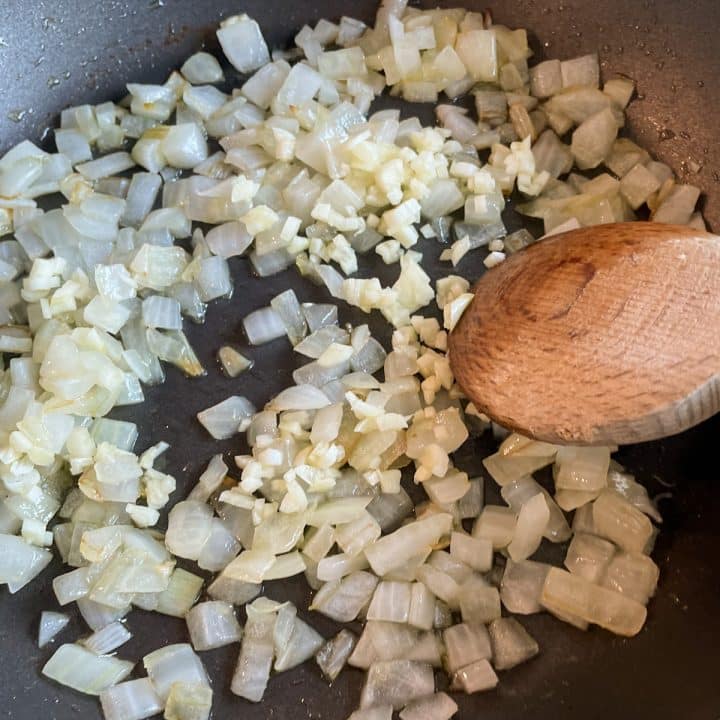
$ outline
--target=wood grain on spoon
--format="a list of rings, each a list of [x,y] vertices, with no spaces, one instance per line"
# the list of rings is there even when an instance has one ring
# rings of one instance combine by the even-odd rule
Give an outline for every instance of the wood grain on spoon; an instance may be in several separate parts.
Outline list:
[[[605,225],[580,229],[546,239],[513,256],[483,276],[474,289],[475,297],[448,340],[451,364],[459,385],[479,409],[506,427],[548,442],[608,445],[643,441],[679,433],[720,410],[720,237],[685,227],[640,222]]]

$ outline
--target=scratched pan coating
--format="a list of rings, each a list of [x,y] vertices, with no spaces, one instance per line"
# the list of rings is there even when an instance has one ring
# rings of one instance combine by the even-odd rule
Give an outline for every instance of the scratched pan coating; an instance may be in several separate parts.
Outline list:
[[[624,448],[619,456],[654,493],[671,491],[674,496],[660,504],[666,520],[654,556],[661,569],[660,586],[644,630],[630,641],[594,629],[586,634],[541,614],[522,620],[541,645],[541,657],[502,675],[498,690],[459,700],[461,719],[612,720],[716,720],[720,712],[720,560],[720,498],[716,449],[720,423],[713,421],[666,441]],[[125,81],[158,82],[204,43],[215,49],[213,29],[221,17],[245,10],[259,21],[271,46],[285,45],[305,23],[349,13],[370,22],[375,2],[302,1],[156,0],[0,0],[0,152],[27,136],[39,141],[66,105],[120,98]],[[706,214],[716,232],[720,229],[720,145],[713,142],[720,110],[720,54],[717,50],[720,8],[715,0],[680,3],[669,0],[498,0],[490,5],[498,22],[532,29],[537,54],[563,58],[599,50],[605,76],[620,72],[637,79],[640,95],[628,111],[631,136],[707,193]],[[146,404],[116,415],[138,423],[142,440],[167,439],[173,446],[167,469],[179,479],[175,500],[183,496],[213,452],[242,453],[241,440],[210,443],[194,419],[195,412],[233,393],[246,394],[259,405],[287,384],[296,361],[282,340],[252,351],[256,368],[233,381],[223,378],[215,360],[216,349],[227,342],[242,343],[241,318],[290,286],[302,300],[322,300],[323,292],[305,285],[291,271],[260,281],[251,277],[246,260],[234,259],[235,297],[211,306],[206,325],[190,328],[189,335],[209,373],[204,379],[188,381],[170,369],[165,385],[148,390]],[[101,716],[96,701],[42,680],[37,672],[53,651],[35,647],[39,611],[56,608],[50,581],[55,566],[15,597],[0,591],[0,717],[18,720],[93,720]],[[363,674],[348,670],[329,688],[313,663],[271,679],[263,704],[254,706],[229,694],[228,685],[237,654],[237,645],[202,654],[215,688],[214,718],[344,720],[357,704]],[[162,645],[187,640],[184,622],[134,611],[127,622],[135,638],[120,653],[134,659]],[[306,606],[309,593],[301,580],[268,586],[267,595]],[[491,450],[491,441],[484,437],[462,451],[464,468]],[[75,613],[61,640],[71,641],[86,629]],[[440,272],[437,246],[421,245],[433,274]],[[314,615],[309,620],[326,637],[338,629],[330,620]],[[469,259],[462,271],[479,277],[482,267],[480,256]],[[388,280],[394,272],[380,264],[368,270]],[[520,223],[510,210],[505,219],[513,229]],[[699,174],[689,173],[689,160],[702,166]],[[351,312],[342,312],[342,320],[362,321]],[[422,108],[424,122],[432,120],[427,108]],[[387,339],[382,323],[374,331]]]

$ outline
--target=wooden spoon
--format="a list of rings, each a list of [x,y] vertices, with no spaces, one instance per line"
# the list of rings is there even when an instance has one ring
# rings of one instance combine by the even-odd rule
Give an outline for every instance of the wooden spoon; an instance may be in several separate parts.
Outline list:
[[[640,222],[603,225],[580,229],[550,237],[511,257],[485,275],[475,284],[475,297],[449,338],[451,365],[458,383],[477,408],[504,426],[528,436],[555,443],[607,445],[641,442],[681,432],[718,412],[720,404],[720,237],[685,227]]]

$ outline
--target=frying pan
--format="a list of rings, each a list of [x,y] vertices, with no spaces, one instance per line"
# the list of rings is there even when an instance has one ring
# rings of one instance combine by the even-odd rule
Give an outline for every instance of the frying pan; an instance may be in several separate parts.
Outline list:
[[[720,423],[715,419],[680,436],[644,445],[621,448],[619,458],[649,487],[651,495],[670,490],[672,497],[661,502],[665,520],[654,555],[662,573],[645,630],[629,642],[596,629],[584,633],[542,614],[521,619],[541,646],[541,657],[502,675],[497,691],[458,699],[460,718],[558,720],[596,719],[715,720],[720,716],[720,497],[716,446]],[[259,1],[199,0],[0,0],[0,147],[2,151],[26,137],[52,145],[47,130],[65,106],[122,97],[126,81],[160,82],[203,44],[215,51],[214,29],[221,18],[244,10],[259,21],[271,47],[285,46],[304,23],[350,14],[371,23],[375,10],[375,0]],[[629,134],[706,194],[706,217],[717,232],[720,228],[720,144],[714,143],[720,114],[720,54],[717,49],[720,9],[717,0],[602,0],[498,0],[491,6],[497,22],[530,28],[536,56],[569,57],[598,50],[605,78],[620,73],[636,79],[639,95],[629,110]],[[261,281],[252,277],[246,259],[234,259],[235,297],[212,305],[206,325],[190,327],[189,335],[209,373],[204,379],[189,381],[171,368],[165,385],[148,389],[146,404],[114,415],[138,422],[142,444],[166,438],[173,445],[166,469],[179,479],[175,500],[183,496],[213,452],[243,453],[241,439],[211,443],[195,420],[194,413],[234,393],[245,394],[259,406],[288,383],[296,360],[282,340],[252,351],[256,367],[233,382],[221,375],[214,356],[221,344],[242,342],[240,320],[250,311],[264,305],[278,292],[292,286],[302,301],[327,301],[321,290],[307,286],[291,270]],[[42,609],[57,609],[50,582],[59,562],[16,596],[0,595],[0,718],[72,720],[101,717],[96,701],[45,681],[37,673],[54,649],[36,647],[37,622]],[[228,688],[237,653],[236,645],[202,655],[215,686],[214,718],[343,720],[357,704],[363,674],[349,669],[329,688],[312,662],[271,679],[264,703],[255,706],[231,695]],[[119,654],[134,659],[164,644],[187,640],[183,621],[133,611],[128,624],[135,637]],[[267,585],[268,596],[295,601],[304,617],[328,638],[338,629],[330,620],[304,611],[310,594],[303,580]],[[476,459],[492,451],[492,439],[483,436],[462,450],[458,465],[480,472]],[[421,245],[433,274],[441,273],[437,245]],[[87,630],[75,615],[60,641],[71,641]],[[481,258],[472,258],[463,269],[473,278],[482,272]],[[429,107],[404,107],[404,112],[418,113],[425,123],[432,119]],[[392,272],[380,264],[367,270],[388,280]],[[342,321],[366,322],[366,318],[341,310]],[[509,211],[507,223],[516,228],[520,221]],[[373,331],[388,339],[382,323]]]

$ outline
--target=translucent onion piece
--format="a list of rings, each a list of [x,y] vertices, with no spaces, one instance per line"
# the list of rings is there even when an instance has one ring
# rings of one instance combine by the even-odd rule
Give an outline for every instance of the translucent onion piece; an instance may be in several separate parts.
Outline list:
[[[231,682],[231,692],[252,702],[261,702],[269,677],[274,655],[274,643],[273,636],[276,619],[276,612],[267,612],[253,611],[254,607],[260,600],[256,600],[249,608],[248,617],[238,662]]]
[[[501,489],[501,496],[515,512],[519,512],[523,504],[536,494],[540,493],[544,495],[550,514],[550,518],[543,536],[554,542],[563,542],[569,539],[571,532],[563,513],[547,491],[530,477],[524,477],[510,483]]]
[[[197,605],[188,612],[186,619],[191,642],[196,651],[203,651],[213,649],[240,641],[242,634],[242,630],[236,618],[232,605],[228,603],[219,601],[207,601]]]
[[[261,588],[260,584],[247,583],[230,577],[221,573],[210,585],[207,590],[210,597],[217,600],[221,600],[236,605],[242,605],[256,598],[260,592]]]
[[[129,605],[127,607],[117,608],[106,606],[84,597],[77,600],[77,607],[88,626],[94,631],[100,630],[109,624],[124,617],[131,609]]]
[[[167,589],[157,595],[157,606],[153,608],[158,612],[175,617],[183,617],[194,604],[199,596],[204,580],[200,577],[180,568],[176,568],[170,577]]]
[[[432,666],[426,664],[404,660],[395,660],[377,662],[370,666],[365,684],[362,691],[360,703],[362,708],[386,704],[390,705],[395,709],[399,709],[416,699],[432,694],[435,688]]]
[[[41,615],[38,636],[38,647],[42,648],[50,642],[68,625],[70,618],[65,614],[49,611],[43,611]]]
[[[327,583],[316,593],[310,606],[310,610],[315,610],[339,622],[350,622],[358,617],[359,613],[369,603],[379,579],[370,573],[361,571],[351,573],[345,577]]]
[[[564,563],[566,568],[572,573],[580,576],[594,583],[599,584],[604,575],[608,565],[615,554],[615,547],[612,543],[595,536],[584,533],[577,533],[573,538],[568,548]]]
[[[11,593],[18,591],[39,574],[49,563],[53,555],[47,550],[33,546],[16,536],[0,534],[0,583],[7,583]]]
[[[632,636],[638,633],[644,624],[647,612],[643,605],[616,592],[594,585],[584,578],[556,568],[551,568],[544,584],[541,601],[544,607],[560,616],[569,615],[586,622],[596,624],[619,635]]]
[[[400,720],[448,720],[458,712],[458,706],[453,699],[444,692],[440,692],[430,696],[430,697],[417,700],[407,705],[400,713]]]
[[[209,682],[203,665],[200,659],[189,644],[182,643],[165,646],[143,657],[143,663],[154,688],[163,703],[167,701],[174,683],[200,684],[209,687]]]
[[[188,58],[182,66],[180,71],[185,78],[192,84],[199,84],[219,82],[223,80],[223,73],[219,63],[214,56],[206,52],[197,52]]]
[[[648,600],[654,595],[659,577],[659,567],[646,555],[635,553],[618,553],[612,559],[607,567],[601,584],[607,588],[627,596],[643,604],[647,604]]]
[[[106,626],[83,641],[83,645],[89,650],[97,655],[106,655],[111,653],[119,647],[131,639],[132,635],[121,622],[117,621]]]
[[[162,711],[164,705],[147,677],[135,680],[127,681],[113,686],[100,693],[100,700],[105,720],[144,720]]]
[[[165,539],[166,546],[170,552],[179,557],[191,559],[197,559],[210,536],[213,516],[212,509],[203,503],[194,500],[179,502],[171,511],[168,518],[168,527]]]
[[[540,598],[546,577],[550,567],[546,564],[528,560],[522,561],[517,563],[508,559],[502,579],[500,590],[501,601],[508,611],[518,614],[533,614],[541,611]]]
[[[365,550],[366,556],[374,572],[381,576],[403,564],[423,550],[427,546],[436,543],[441,536],[449,532],[452,524],[452,516],[444,514],[438,514],[402,527],[394,532],[381,538]]]
[[[349,657],[353,651],[357,642],[356,636],[347,629],[343,629],[334,637],[325,643],[318,651],[315,656],[316,661],[326,679],[332,682],[336,679],[344,667]]]
[[[336,305],[329,304],[303,303],[302,310],[308,325],[310,332],[313,333],[322,327],[337,324],[338,312]]]
[[[98,695],[128,676],[133,668],[134,663],[107,656],[98,656],[79,645],[73,644],[62,644],[42,669],[42,674],[51,679],[61,684],[83,693],[93,695]]]
[[[348,720],[391,720],[393,713],[393,706],[388,704],[389,705],[375,705],[371,707],[354,711],[348,718]]]
[[[593,504],[592,509],[593,525],[595,534],[610,540],[628,552],[646,552],[654,534],[653,527],[649,519],[620,495],[610,490],[604,490]]]
[[[489,505],[484,507],[473,528],[473,537],[490,540],[495,550],[501,549],[507,546],[513,539],[517,522],[517,516],[511,508],[501,506]]]
[[[610,460],[610,448],[596,447],[564,447],[559,449],[556,458],[557,471],[555,475],[555,488],[590,492],[602,490],[607,484],[607,477]]]
[[[487,572],[492,566],[493,549],[491,541],[481,538],[474,538],[463,533],[453,532],[451,536],[450,552],[453,558],[480,572]]]
[[[238,221],[233,221],[216,226],[208,231],[205,239],[210,250],[215,254],[221,257],[226,258],[242,255],[251,245],[253,238],[242,223]]]
[[[253,345],[260,345],[280,337],[286,334],[285,326],[277,312],[272,307],[266,307],[251,313],[244,318],[243,322],[243,326],[249,342]]]
[[[304,337],[307,332],[307,325],[299,303],[293,290],[288,290],[271,299],[271,306],[279,316],[285,328],[291,343],[295,345]]]
[[[303,384],[288,388],[280,393],[268,404],[268,408],[276,411],[293,410],[318,410],[331,404],[329,400],[322,391],[311,385]]]
[[[450,627],[443,631],[443,640],[445,644],[447,668],[451,674],[465,666],[482,659],[490,659],[492,652],[490,637],[486,628],[482,625],[471,625],[464,623]]]
[[[218,352],[218,358],[225,372],[229,377],[234,378],[243,372],[249,369],[254,365],[254,361],[246,357],[230,346],[222,346]]]
[[[217,32],[218,39],[225,55],[236,70],[242,73],[248,73],[267,64],[270,60],[269,52],[267,46],[257,23],[246,15],[230,17],[222,23],[221,27]]]
[[[488,660],[480,660],[460,669],[455,675],[455,679],[460,685],[466,693],[470,694],[492,689],[497,686],[499,679]]]
[[[411,596],[411,583],[404,582],[382,581],[377,585],[366,614],[367,620],[374,620],[403,623],[408,622]]]
[[[463,622],[474,624],[481,624],[488,623],[501,616],[501,605],[499,591],[494,587],[488,586],[486,582],[478,577],[472,577],[462,584],[458,593],[458,598]]]
[[[544,494],[539,493],[523,504],[519,512],[516,526],[512,541],[508,544],[508,553],[515,562],[526,559],[536,551],[546,530],[550,517],[550,511]]]
[[[430,630],[434,625],[436,603],[433,595],[422,582],[414,582],[411,586],[411,593],[409,610],[408,615],[408,623],[412,626],[424,630]]]
[[[492,642],[493,664],[496,670],[503,670],[508,669],[528,660],[538,654],[539,650],[538,644],[529,634],[518,621],[513,618],[500,618],[493,621],[488,628]]]
[[[167,720],[208,720],[211,712],[213,691],[206,684],[196,683],[177,682],[172,685],[166,704],[164,716]]]
[[[212,518],[211,531],[207,541],[204,545],[197,560],[199,567],[205,570],[220,571],[237,555],[241,547],[229,528],[227,523],[217,518]]]
[[[243,396],[231,396],[225,400],[197,414],[198,419],[212,437],[216,439],[227,439],[237,433],[242,420],[252,417],[255,413],[255,407]]]
[[[286,643],[282,648],[276,647],[276,657],[274,665],[275,671],[282,672],[294,668],[314,656],[322,646],[325,641],[323,637],[305,622],[295,616],[292,623],[292,627]]]

